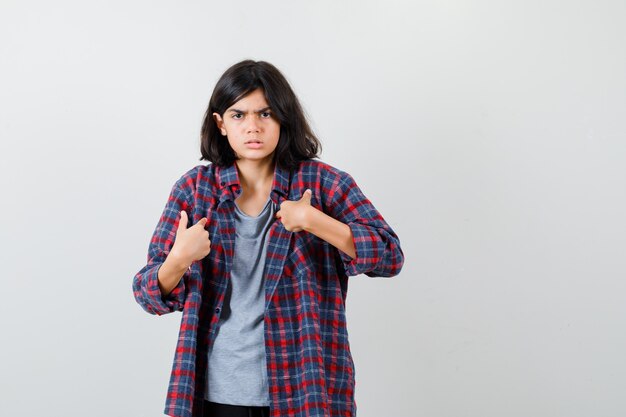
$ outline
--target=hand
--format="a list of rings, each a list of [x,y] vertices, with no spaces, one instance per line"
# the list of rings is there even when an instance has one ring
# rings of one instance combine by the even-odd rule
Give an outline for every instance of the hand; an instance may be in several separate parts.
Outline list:
[[[279,210],[275,215],[276,218],[280,219],[286,230],[296,232],[304,230],[308,223],[309,216],[312,209],[316,209],[310,204],[312,191],[308,188],[303,194],[300,200],[296,201],[287,200],[282,202]]]
[[[174,257],[187,267],[197,260],[203,259],[210,251],[210,241],[208,231],[204,228],[208,219],[204,217],[191,227],[187,228],[188,219],[187,214],[183,209],[180,213],[181,216],[176,233],[175,241],[170,253]]]

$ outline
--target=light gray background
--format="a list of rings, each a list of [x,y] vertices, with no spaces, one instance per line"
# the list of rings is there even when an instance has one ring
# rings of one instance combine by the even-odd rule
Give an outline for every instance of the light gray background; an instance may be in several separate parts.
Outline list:
[[[244,58],[268,60],[280,68],[292,83],[325,147],[321,159],[349,172],[399,235],[407,261],[401,275],[391,279],[351,277],[347,305],[350,340],[356,365],[358,417],[622,416],[626,414],[626,302],[626,145],[626,4],[619,1],[335,1],[193,2],[189,1],[26,2],[0,1],[1,275],[0,416],[162,416],[181,313],[157,317],[145,313],[132,298],[131,279],[146,261],[148,242],[174,181],[198,162],[200,122],[216,80],[228,66]]]

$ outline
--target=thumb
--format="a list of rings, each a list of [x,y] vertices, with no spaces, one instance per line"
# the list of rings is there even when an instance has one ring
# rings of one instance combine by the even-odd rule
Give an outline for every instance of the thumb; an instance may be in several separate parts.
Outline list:
[[[311,200],[311,195],[312,193],[310,189],[307,189],[303,194],[301,200],[299,201],[303,201],[307,203],[308,204],[310,204]]]
[[[187,229],[188,218],[185,210],[181,210],[180,213],[181,216],[176,233],[178,234],[181,231],[183,231]]]

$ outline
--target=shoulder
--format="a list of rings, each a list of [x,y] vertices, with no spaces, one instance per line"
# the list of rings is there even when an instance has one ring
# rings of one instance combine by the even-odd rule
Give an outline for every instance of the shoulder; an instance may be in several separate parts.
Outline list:
[[[196,190],[203,188],[211,188],[215,182],[215,166],[210,163],[206,165],[202,164],[197,165],[183,173],[176,181],[172,188],[177,189],[186,195],[190,196],[196,193]]]
[[[210,163],[206,165],[203,164],[197,165],[182,174],[176,182],[176,184],[182,186],[196,182],[199,180],[206,180],[213,179],[215,172],[215,168],[213,164]]]
[[[349,173],[320,160],[316,159],[308,159],[300,163],[299,174],[307,176],[313,176],[319,180],[322,186],[328,189],[336,189],[340,184],[354,180]]]
[[[294,178],[301,189],[309,188],[314,189],[313,194],[313,199],[318,198],[320,206],[325,208],[325,211],[332,210],[333,207],[337,206],[339,200],[345,200],[350,196],[352,191],[358,188],[352,176],[347,172],[320,160],[314,159],[310,159],[301,162],[297,172]]]

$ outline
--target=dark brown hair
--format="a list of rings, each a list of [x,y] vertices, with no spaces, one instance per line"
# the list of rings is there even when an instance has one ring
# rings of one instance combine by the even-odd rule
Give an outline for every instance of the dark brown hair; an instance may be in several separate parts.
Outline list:
[[[321,143],[312,131],[297,97],[281,72],[270,63],[263,61],[244,60],[228,68],[217,82],[204,117],[201,133],[201,160],[207,160],[219,166],[230,166],[237,158],[227,139],[222,135],[212,114],[216,112],[223,117],[225,111],[237,101],[258,88],[262,89],[268,103],[272,110],[272,115],[280,124],[280,134],[278,143],[274,153],[274,162],[283,168],[296,169],[300,161],[316,157],[321,151]]]

